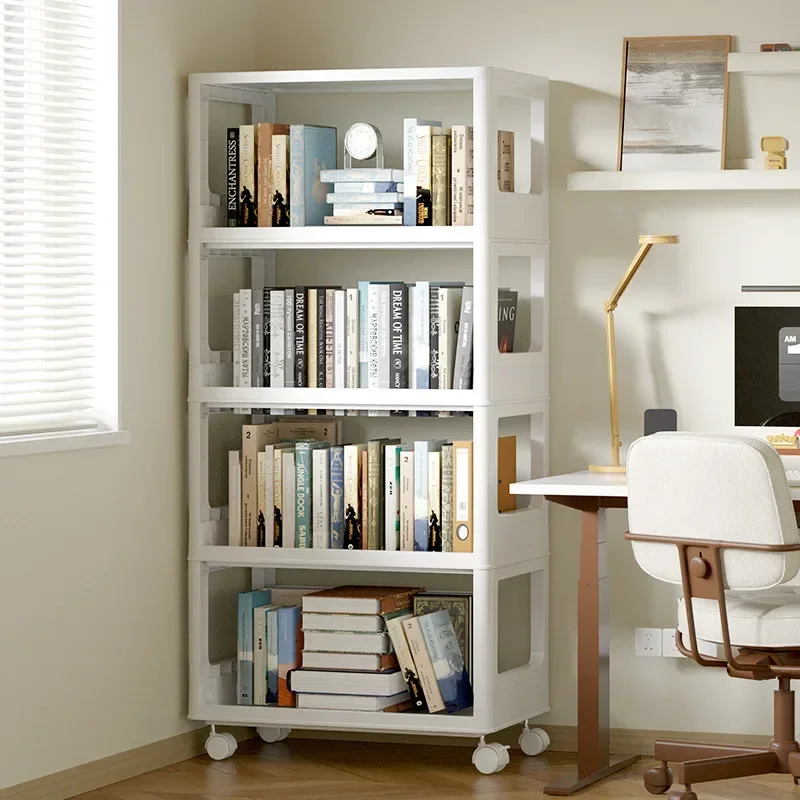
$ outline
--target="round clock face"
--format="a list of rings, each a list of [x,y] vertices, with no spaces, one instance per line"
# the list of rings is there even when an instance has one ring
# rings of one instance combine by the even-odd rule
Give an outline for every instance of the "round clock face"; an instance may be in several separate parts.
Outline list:
[[[352,157],[358,160],[365,160],[371,157],[377,149],[378,139],[375,129],[367,123],[355,123],[347,132],[345,138],[345,147]]]

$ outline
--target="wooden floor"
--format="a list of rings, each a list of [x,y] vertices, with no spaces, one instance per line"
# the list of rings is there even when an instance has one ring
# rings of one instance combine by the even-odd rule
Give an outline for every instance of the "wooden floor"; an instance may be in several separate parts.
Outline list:
[[[80,796],[84,800],[280,800],[452,800],[477,797],[481,800],[526,800],[542,796],[542,786],[562,773],[572,759],[568,754],[550,753],[532,759],[513,749],[511,762],[502,773],[483,777],[471,765],[471,748],[459,747],[371,744],[297,739],[269,745],[255,739],[241,743],[233,758],[217,763],[203,756]],[[699,800],[787,800],[800,797],[800,788],[795,788],[789,776],[773,775],[696,785]],[[641,773],[654,762],[643,760],[634,767],[576,795],[582,800],[594,798],[652,798],[642,786]]]

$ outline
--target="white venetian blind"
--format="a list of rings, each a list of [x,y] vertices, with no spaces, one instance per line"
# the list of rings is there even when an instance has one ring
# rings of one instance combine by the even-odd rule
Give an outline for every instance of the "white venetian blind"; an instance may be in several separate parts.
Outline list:
[[[0,265],[0,437],[97,428],[96,400],[96,258],[96,67],[95,4],[110,0],[0,0]]]

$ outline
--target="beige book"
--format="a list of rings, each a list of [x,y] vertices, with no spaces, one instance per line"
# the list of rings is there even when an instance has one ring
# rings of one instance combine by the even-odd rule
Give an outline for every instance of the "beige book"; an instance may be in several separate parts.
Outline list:
[[[501,192],[514,192],[514,171],[515,167],[514,162],[514,131],[500,131],[498,133],[498,184]]]
[[[431,183],[433,226],[445,226],[450,224],[450,199],[451,137],[446,133],[432,135],[432,176]]]
[[[257,188],[257,206],[258,226],[273,227],[273,176],[272,171],[273,155],[272,141],[273,135],[289,135],[289,126],[284,124],[267,122],[263,122],[256,125],[257,161],[256,184]]]
[[[268,518],[266,502],[266,475],[267,455],[265,450],[257,453],[257,528],[256,545],[262,547],[266,545],[266,523]]]
[[[414,662],[416,669],[416,673],[422,685],[423,691],[430,714],[446,709],[438,684],[430,656],[428,652],[420,626],[419,619],[415,616],[403,621],[403,627]]]
[[[271,225],[277,227],[289,227],[289,135],[273,134],[271,141],[272,166],[271,171],[272,176],[270,189],[272,196],[270,201],[271,209]]]
[[[414,450],[402,450],[400,454],[400,550],[405,551],[413,551],[414,546]]]
[[[516,496],[510,493],[510,485],[516,481],[516,435],[498,437],[498,495],[497,499],[499,512],[503,513],[513,511],[517,509]]]
[[[437,552],[442,552],[441,495],[441,451],[428,452],[428,525],[430,550]]]
[[[273,444],[280,440],[276,423],[267,423],[256,425],[242,425],[242,528],[243,534],[242,543],[247,546],[257,546],[258,497],[258,466],[257,461],[258,453],[263,451],[267,444]]]
[[[453,507],[453,526],[454,530],[453,541],[453,552],[473,552],[473,441],[454,441],[453,446]]]
[[[472,126],[460,125],[452,127],[451,146],[452,155],[451,164],[451,215],[452,225],[464,226],[473,224],[473,177],[474,167],[473,130]]]

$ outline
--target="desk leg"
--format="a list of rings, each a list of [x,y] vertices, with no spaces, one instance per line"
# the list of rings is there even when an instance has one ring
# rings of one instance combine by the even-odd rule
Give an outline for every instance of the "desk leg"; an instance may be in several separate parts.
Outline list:
[[[545,795],[568,796],[636,762],[640,756],[611,756],[609,750],[609,592],[606,555],[605,510],[595,507],[581,512],[580,572],[578,586],[578,742],[577,767],[567,775],[544,788]]]

